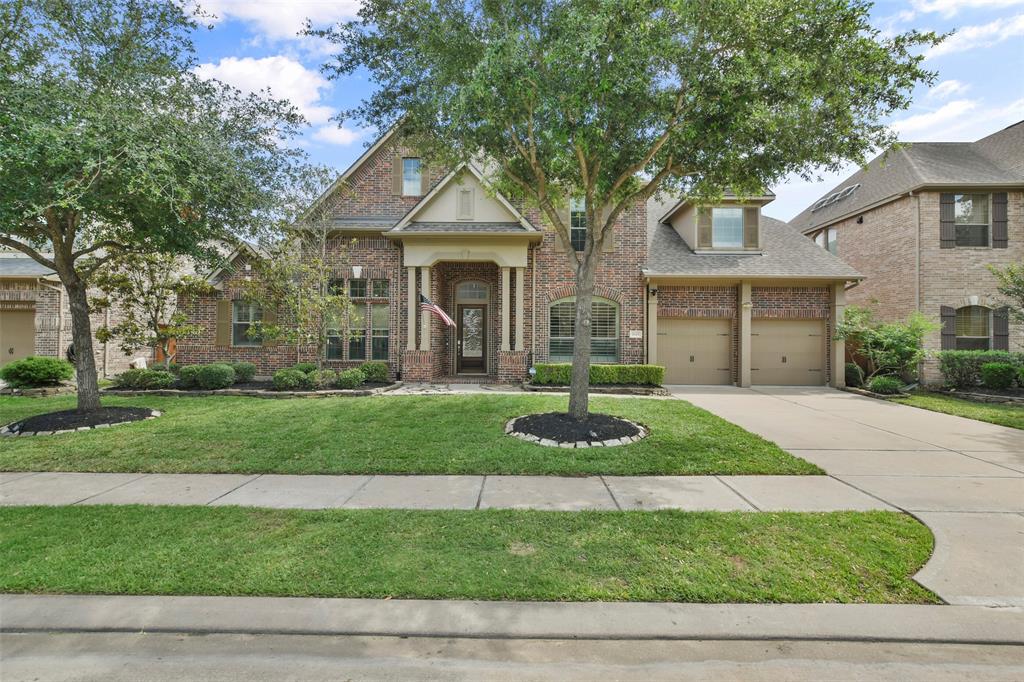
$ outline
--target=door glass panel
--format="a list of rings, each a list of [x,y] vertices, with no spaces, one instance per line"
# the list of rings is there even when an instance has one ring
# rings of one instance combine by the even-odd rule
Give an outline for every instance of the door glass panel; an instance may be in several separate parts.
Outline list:
[[[463,308],[462,313],[462,357],[467,358],[480,358],[483,354],[483,311],[478,308]]]

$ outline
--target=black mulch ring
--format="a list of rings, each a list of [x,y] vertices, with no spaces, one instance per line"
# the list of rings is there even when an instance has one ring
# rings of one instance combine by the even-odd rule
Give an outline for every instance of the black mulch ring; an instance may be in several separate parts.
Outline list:
[[[76,429],[82,427],[92,427],[102,424],[111,424],[142,420],[152,415],[151,408],[131,407],[103,407],[98,410],[85,413],[80,413],[74,410],[69,410],[37,415],[18,422],[12,426],[12,431],[25,432],[41,432]]]
[[[614,416],[599,414],[590,414],[586,420],[577,420],[564,413],[545,413],[524,416],[516,420],[514,427],[515,432],[528,434],[562,443],[583,441],[594,442],[639,435],[640,431],[637,426],[630,422]]]

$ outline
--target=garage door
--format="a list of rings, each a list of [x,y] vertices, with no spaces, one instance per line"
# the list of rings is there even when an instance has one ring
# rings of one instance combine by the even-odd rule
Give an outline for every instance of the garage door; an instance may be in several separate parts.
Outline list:
[[[0,311],[0,365],[32,355],[34,351],[34,318],[35,314],[34,310],[19,311]]]
[[[753,320],[751,328],[751,380],[753,384],[770,385],[823,385],[825,381],[825,322],[821,320]]]
[[[693,319],[659,318],[657,354],[659,363],[666,367],[666,384],[732,384],[730,371],[731,345],[731,322],[727,319]]]

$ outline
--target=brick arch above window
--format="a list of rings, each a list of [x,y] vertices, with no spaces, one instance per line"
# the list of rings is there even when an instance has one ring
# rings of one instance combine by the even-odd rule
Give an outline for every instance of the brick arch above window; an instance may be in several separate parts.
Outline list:
[[[1001,304],[991,297],[986,295],[969,295],[959,299],[952,304],[953,309],[957,309],[972,306],[979,306],[994,309],[1000,307]]]
[[[562,299],[576,297],[578,288],[574,285],[563,285],[549,292],[545,303],[550,304]],[[599,285],[595,285],[593,295],[596,298],[602,298],[610,300],[620,305],[624,304],[622,293],[618,291]]]

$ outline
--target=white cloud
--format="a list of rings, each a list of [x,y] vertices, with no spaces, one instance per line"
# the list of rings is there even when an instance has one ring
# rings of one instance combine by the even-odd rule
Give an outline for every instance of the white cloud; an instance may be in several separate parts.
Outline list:
[[[970,100],[963,99],[951,101],[934,111],[926,113],[916,114],[893,122],[890,127],[899,134],[901,140],[915,138],[919,140],[948,141],[943,138],[937,138],[930,135],[935,131],[946,129],[957,122],[963,120],[964,116],[977,108],[977,103]]]
[[[353,130],[348,128],[332,125],[328,125],[319,128],[314,132],[313,137],[317,141],[344,146],[351,144],[361,138],[364,134],[364,130]]]
[[[960,10],[981,9],[998,9],[1016,6],[1024,4],[1024,0],[915,0],[911,3],[915,10],[924,13],[937,13],[945,17],[955,16]]]
[[[325,124],[334,113],[334,109],[321,103],[321,90],[329,86],[329,82],[317,72],[306,68],[300,62],[288,57],[279,55],[260,58],[244,58],[228,57],[215,64],[205,63],[197,66],[196,71],[202,78],[215,78],[246,92],[257,92],[267,88],[275,98],[287,99],[313,124]]]
[[[998,19],[987,24],[963,27],[947,38],[941,43],[929,49],[925,54],[928,59],[944,55],[967,51],[981,47],[988,47],[1016,37],[1024,36],[1024,13],[1005,19]]]
[[[969,90],[970,85],[951,79],[939,83],[928,91],[927,97],[934,99],[946,99],[955,95],[962,94]]]
[[[311,20],[314,26],[321,26],[340,21],[355,18],[360,7],[360,0],[200,0],[200,5],[204,11],[215,15],[214,23],[227,19],[236,19],[250,24],[270,40],[296,39],[307,18]]]
[[[966,100],[952,100],[933,112],[914,115],[895,122],[890,125],[898,134],[902,141],[934,141],[951,142],[974,141],[991,133],[1019,121],[1024,111],[1024,98],[1019,98],[1002,106],[993,106],[978,101]]]

